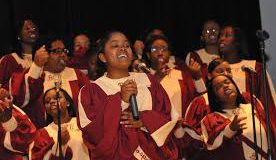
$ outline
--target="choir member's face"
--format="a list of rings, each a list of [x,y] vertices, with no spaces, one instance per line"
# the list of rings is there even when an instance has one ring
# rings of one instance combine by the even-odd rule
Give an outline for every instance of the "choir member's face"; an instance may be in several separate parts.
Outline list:
[[[58,108],[57,101],[56,91],[57,90],[53,89],[49,91],[48,91],[46,95],[45,94],[44,102],[45,108],[47,113],[51,115],[53,117],[57,116],[57,106]],[[59,100],[60,103],[59,104],[60,110],[62,113],[67,112],[67,108],[69,103],[66,99],[63,93],[64,92],[59,92],[60,99]]]
[[[96,54],[94,55],[89,59],[89,64],[88,62],[89,66],[90,71],[95,72],[96,72],[97,68],[97,55]]]
[[[170,51],[168,50],[168,46],[167,42],[161,39],[158,39],[156,40],[152,43],[150,55],[150,59],[153,64],[157,66],[160,66],[157,64],[163,64],[168,63],[170,55]]]
[[[21,34],[19,37],[20,37],[22,42],[29,44],[33,44],[37,39],[39,35],[38,33],[38,29],[36,25],[30,20],[25,20],[22,27]]]
[[[151,36],[156,35],[160,35],[164,36],[164,34],[162,30],[157,28],[155,29],[153,29],[150,34]]]
[[[212,76],[213,77],[220,75],[223,75],[231,77],[233,76],[232,73],[230,65],[228,62],[225,61],[223,62],[216,67],[215,68],[212,72],[210,76],[209,74],[208,77],[210,80]]]
[[[106,64],[107,68],[111,70],[116,68],[117,69],[124,69],[122,70],[128,69],[128,68],[131,64],[133,58],[133,54],[131,49],[130,44],[128,40],[125,35],[119,32],[115,32],[113,33],[112,33],[109,39],[105,45],[104,49],[104,53],[100,53],[99,56],[100,60],[104,63]]]
[[[218,39],[220,28],[218,24],[216,22],[212,21],[207,21],[209,22],[205,23],[202,31],[202,39],[207,45],[210,44],[216,44],[218,43]]]
[[[226,27],[222,29],[219,40],[219,48],[222,54],[225,53],[230,52],[236,49],[235,39],[235,35],[234,30],[233,28],[229,26],[230,27]]]
[[[229,78],[222,75],[220,75],[213,79],[212,84],[213,89],[216,96],[220,102],[224,103],[228,101],[235,101],[237,97],[237,90],[235,86]]]
[[[81,34],[77,36],[76,36],[74,40],[74,50],[77,51],[81,49],[85,50],[85,51],[89,48],[90,44],[90,40],[86,35],[82,34]]]
[[[60,72],[64,69],[66,65],[65,63],[68,59],[67,54],[68,54],[68,50],[65,47],[64,43],[60,40],[57,40],[52,42],[49,54],[49,59],[47,63],[47,66],[51,67],[54,71],[56,71]]]

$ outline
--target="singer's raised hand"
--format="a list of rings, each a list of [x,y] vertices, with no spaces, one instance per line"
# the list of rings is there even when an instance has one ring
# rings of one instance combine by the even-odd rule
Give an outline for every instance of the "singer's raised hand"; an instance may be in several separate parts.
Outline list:
[[[130,79],[128,80],[126,80],[121,86],[121,97],[124,102],[129,103],[130,96],[134,94],[137,95],[138,92],[136,82],[134,80]]]
[[[125,126],[125,127],[132,128],[139,128],[143,127],[143,122],[140,120],[134,120],[131,112],[127,111],[123,111],[121,117],[120,125],[121,124]]]
[[[246,123],[244,122],[246,118],[247,117],[240,117],[239,115],[235,115],[235,116],[231,123],[230,122],[230,126],[229,126],[232,131],[236,131],[246,129],[247,127],[246,128]]]
[[[193,79],[197,80],[201,78],[201,65],[196,61],[192,58],[191,57],[188,67],[192,75]]]
[[[43,67],[48,61],[49,57],[49,53],[47,51],[45,47],[45,45],[44,45],[38,49],[35,54],[34,60],[35,64],[39,66],[39,67]]]

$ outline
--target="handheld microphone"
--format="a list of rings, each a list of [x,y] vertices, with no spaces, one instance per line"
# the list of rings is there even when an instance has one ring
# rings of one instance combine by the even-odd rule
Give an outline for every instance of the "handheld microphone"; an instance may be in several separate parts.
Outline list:
[[[59,76],[58,81],[54,82],[56,93],[56,98],[59,99],[60,98],[59,91],[60,93],[61,84],[61,80]]]
[[[139,115],[137,102],[136,97],[136,95],[132,94],[130,97],[130,102],[132,113],[134,120],[139,120]]]
[[[256,74],[256,72],[252,67],[248,67],[244,65],[241,67],[242,71],[250,73],[252,73]]]
[[[139,63],[137,67],[138,70],[141,71],[142,71],[146,73],[150,73],[150,69],[147,67],[145,63]]]
[[[66,65],[66,62],[62,59],[60,59],[60,63],[63,65]]]

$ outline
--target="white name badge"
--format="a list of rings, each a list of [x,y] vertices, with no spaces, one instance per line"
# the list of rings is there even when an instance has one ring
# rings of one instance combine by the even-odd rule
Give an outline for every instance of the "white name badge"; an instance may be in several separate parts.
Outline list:
[[[150,159],[144,152],[140,146],[138,146],[136,150],[135,150],[133,155],[135,155],[133,156],[139,160],[150,160]]]

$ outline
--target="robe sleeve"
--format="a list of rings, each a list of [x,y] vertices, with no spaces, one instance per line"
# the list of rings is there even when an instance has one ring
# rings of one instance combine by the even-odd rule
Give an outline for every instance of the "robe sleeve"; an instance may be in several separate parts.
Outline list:
[[[229,125],[231,121],[230,120],[223,117],[217,113],[212,113],[205,116],[201,123],[203,139],[207,149],[209,150],[213,150],[217,149],[222,146],[225,139],[231,139],[236,133],[236,131],[232,131],[229,126]]]
[[[200,97],[196,97],[190,104],[185,115],[184,119],[185,123],[189,125],[190,126],[194,127],[197,131],[197,132],[201,133],[201,121],[206,115],[210,113],[210,108],[208,104],[207,104],[205,99],[204,96],[198,96]],[[205,93],[204,95],[206,95]]]
[[[127,135],[123,135],[121,131],[120,119],[121,113],[121,100],[120,93],[115,94],[107,96],[96,84],[92,83],[85,86],[81,89],[79,96],[78,113],[78,123],[83,133],[83,138],[85,143],[94,157],[94,158],[99,159],[113,159],[116,155],[120,155],[123,149],[127,149],[129,147],[125,144],[132,143],[122,139]]]
[[[24,154],[28,153],[30,144],[33,142],[33,139],[35,135],[36,129],[35,127],[29,119],[27,115],[22,111],[18,108],[14,106],[12,110],[12,118],[8,121],[0,125],[0,130],[3,130],[4,135],[1,138],[2,143],[3,143],[5,148],[11,151]]]
[[[178,151],[173,147],[175,144],[172,138],[172,134],[176,126],[177,120],[179,119],[171,119],[173,113],[168,95],[161,85],[152,75],[148,75],[149,78],[151,82],[151,87],[149,88],[153,99],[152,110],[144,111],[140,112],[140,118],[143,123],[145,127],[149,132],[151,136],[157,145],[163,151],[166,156],[175,157],[178,153],[177,154]]]
[[[11,55],[10,53],[9,55],[3,56],[0,61],[0,87],[4,88],[8,90],[9,86],[9,80],[14,72],[18,69],[18,65],[17,63]]]
[[[22,108],[28,105],[30,102],[35,101],[43,94],[43,85],[44,79],[42,75],[42,68],[38,67],[35,63],[33,63],[30,69],[23,72],[14,73],[10,81],[10,91],[16,105],[21,107]]]
[[[33,160],[39,160],[43,159],[58,160],[59,158],[59,151],[57,147],[57,145],[54,141],[52,137],[50,137],[46,130],[43,128],[39,130],[38,130],[35,137],[33,146],[31,150],[31,154],[30,158]],[[72,157],[72,152],[71,148],[67,145],[63,145],[65,146],[62,146],[62,153],[64,157],[65,160],[70,160]]]
[[[189,65],[191,58],[192,58],[201,65],[203,65],[203,63],[201,59],[197,53],[198,52],[193,51],[191,52],[189,52],[186,57],[185,61],[186,65]]]

